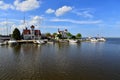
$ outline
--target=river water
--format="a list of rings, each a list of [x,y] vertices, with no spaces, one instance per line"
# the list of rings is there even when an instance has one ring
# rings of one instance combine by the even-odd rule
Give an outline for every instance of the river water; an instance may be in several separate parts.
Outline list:
[[[112,39],[107,39],[107,41],[105,42],[93,42],[95,43],[89,42],[82,42],[77,44],[63,43],[59,43],[49,44],[49,43],[41,45],[29,44],[24,44],[13,46],[0,46],[0,80],[120,80],[120,39],[118,38],[110,38]]]

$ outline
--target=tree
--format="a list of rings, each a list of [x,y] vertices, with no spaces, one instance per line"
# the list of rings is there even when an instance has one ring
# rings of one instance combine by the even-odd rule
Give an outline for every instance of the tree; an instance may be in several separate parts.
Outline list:
[[[76,36],[76,38],[80,39],[82,36],[79,32]]]
[[[57,34],[58,33],[53,33],[53,36],[56,36]]]
[[[57,35],[57,33],[53,33],[52,36],[55,38]]]
[[[73,35],[71,38],[72,39],[76,39],[76,36]]]
[[[21,39],[21,35],[19,29],[17,28],[15,28],[12,35],[12,38],[16,40],[20,40]]]
[[[50,33],[46,33],[46,36],[49,37],[52,35]]]
[[[60,39],[62,39],[62,35],[61,34],[57,34],[57,37]]]
[[[72,35],[69,31],[67,34],[68,38],[71,38],[72,36]]]

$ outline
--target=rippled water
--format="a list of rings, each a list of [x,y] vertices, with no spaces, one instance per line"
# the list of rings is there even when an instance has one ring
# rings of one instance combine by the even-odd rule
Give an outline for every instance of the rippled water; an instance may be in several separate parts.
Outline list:
[[[90,42],[82,42],[78,44],[60,43],[39,45],[29,44],[23,44],[15,46],[0,46],[0,80],[120,80],[120,40],[119,38],[115,38],[113,39],[107,39],[107,42],[92,43]]]

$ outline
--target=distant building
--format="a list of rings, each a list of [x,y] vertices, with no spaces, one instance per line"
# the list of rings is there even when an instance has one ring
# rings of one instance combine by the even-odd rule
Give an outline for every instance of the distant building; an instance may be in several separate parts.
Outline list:
[[[0,40],[7,41],[5,40],[10,40],[12,38],[10,36],[6,35],[1,35],[0,38]]]
[[[62,36],[62,38],[68,38],[67,34],[68,32],[68,30],[67,29],[63,30],[59,30],[59,28],[57,34],[61,34]]]
[[[31,29],[25,28],[27,29],[23,29],[23,33],[21,34],[23,34],[23,38],[24,40],[28,40],[39,39],[41,35],[41,34],[40,30],[35,30],[35,25],[34,27],[32,24]]]

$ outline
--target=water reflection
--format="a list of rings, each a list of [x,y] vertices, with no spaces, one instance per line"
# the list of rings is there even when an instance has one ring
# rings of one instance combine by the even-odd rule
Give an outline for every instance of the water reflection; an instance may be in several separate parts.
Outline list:
[[[22,80],[26,79],[31,80],[110,80],[114,79],[119,80],[120,63],[119,62],[120,58],[119,51],[120,53],[119,45],[115,45],[118,47],[114,47],[112,44],[104,43],[97,43],[83,42],[81,43],[76,43],[74,44],[64,43],[46,44],[42,45],[28,44],[24,44],[13,46],[4,46],[0,47],[0,80],[11,80],[9,79],[16,80]],[[112,47],[112,51],[111,49]]]

